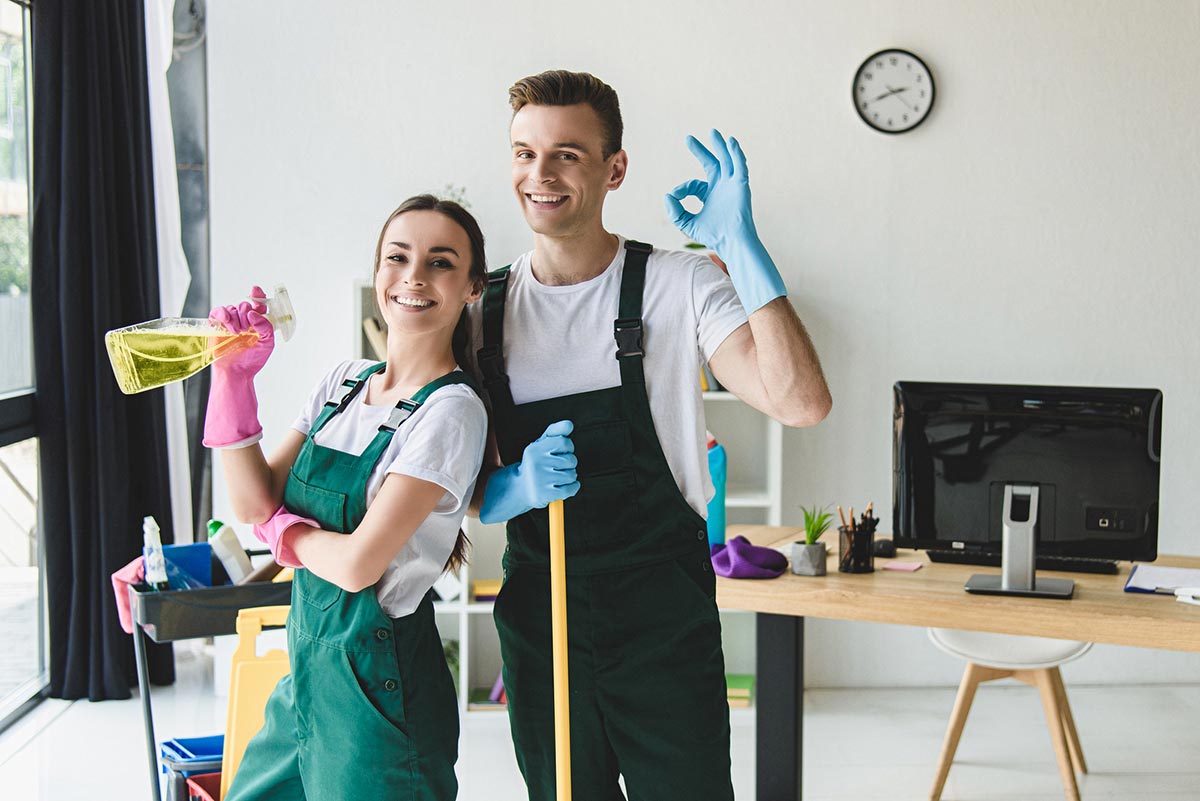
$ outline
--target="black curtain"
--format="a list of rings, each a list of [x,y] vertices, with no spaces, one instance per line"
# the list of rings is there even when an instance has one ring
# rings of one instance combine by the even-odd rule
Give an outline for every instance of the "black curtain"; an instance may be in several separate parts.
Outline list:
[[[57,698],[128,699],[135,674],[131,638],[120,630],[109,575],[140,554],[142,516],[153,514],[163,528],[164,543],[172,541],[163,397],[160,390],[124,397],[113,378],[103,341],[104,331],[160,316],[143,3],[124,0],[39,0],[32,4],[33,151],[32,294],[42,486],[40,503],[43,515],[49,621],[50,693]],[[174,681],[170,645],[150,648],[151,680],[159,684]]]

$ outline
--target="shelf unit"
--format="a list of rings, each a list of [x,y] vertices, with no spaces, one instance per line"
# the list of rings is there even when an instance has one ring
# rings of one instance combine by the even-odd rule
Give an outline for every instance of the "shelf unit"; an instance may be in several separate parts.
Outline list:
[[[726,450],[728,462],[726,496],[727,523],[780,525],[782,516],[782,425],[754,409],[727,391],[703,392],[706,425]],[[467,716],[494,716],[493,710],[468,710],[468,701],[471,688],[492,686],[501,667],[498,635],[492,618],[493,603],[471,601],[471,582],[477,579],[498,579],[502,577],[501,561],[505,545],[505,528],[503,524],[486,525],[468,516],[463,526],[471,542],[468,562],[460,572],[461,594],[455,600],[435,602],[434,608],[441,638],[459,642],[459,670],[456,678],[460,713]],[[754,673],[755,664],[754,615],[735,610],[721,610],[721,617],[727,673]],[[360,284],[356,304],[356,321],[375,314],[372,287]],[[356,333],[363,357],[371,355],[370,344],[360,326]],[[754,708],[731,709],[733,719],[754,715]]]

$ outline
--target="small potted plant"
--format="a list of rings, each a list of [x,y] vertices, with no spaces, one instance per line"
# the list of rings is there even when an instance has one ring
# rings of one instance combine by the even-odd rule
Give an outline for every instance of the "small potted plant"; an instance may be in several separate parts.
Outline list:
[[[817,541],[828,529],[833,517],[828,509],[820,509],[814,505],[810,508],[801,507],[804,517],[805,541],[793,543],[791,556],[792,572],[798,575],[819,576],[826,575],[826,543]]]

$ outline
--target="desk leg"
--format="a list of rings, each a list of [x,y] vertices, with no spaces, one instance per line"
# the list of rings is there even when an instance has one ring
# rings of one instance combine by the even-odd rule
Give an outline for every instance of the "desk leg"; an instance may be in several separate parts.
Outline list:
[[[150,684],[148,674],[145,640],[146,635],[139,625],[135,625],[133,635],[140,696],[146,736],[152,793],[152,801],[161,801],[161,793],[158,762],[150,698]]]
[[[799,801],[802,797],[802,730],[804,618],[760,613],[756,615],[757,676],[756,681],[756,801]]]

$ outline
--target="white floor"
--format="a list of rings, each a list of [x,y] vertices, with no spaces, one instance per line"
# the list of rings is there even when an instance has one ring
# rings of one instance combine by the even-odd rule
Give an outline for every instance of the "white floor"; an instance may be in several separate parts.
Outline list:
[[[805,704],[804,798],[810,801],[896,801],[926,799],[954,693],[951,689],[890,689],[886,690],[809,690]],[[1200,685],[1068,688],[1086,759],[1092,772],[1081,780],[1082,798],[1142,801],[1200,801]],[[139,701],[135,698],[126,702],[47,701],[0,737],[0,797],[8,801],[124,801],[149,798],[149,780]],[[978,799],[1060,801],[1063,793],[1036,691],[1005,682],[981,687],[943,797],[947,801]],[[524,794],[503,715],[487,713],[465,719],[458,763],[463,801],[522,801]],[[177,685],[154,690],[153,705],[159,738],[217,733],[224,728],[224,701],[211,694],[211,660],[198,652],[181,652]],[[734,786],[739,799],[754,799],[754,732],[752,715],[735,714],[732,751]]]

